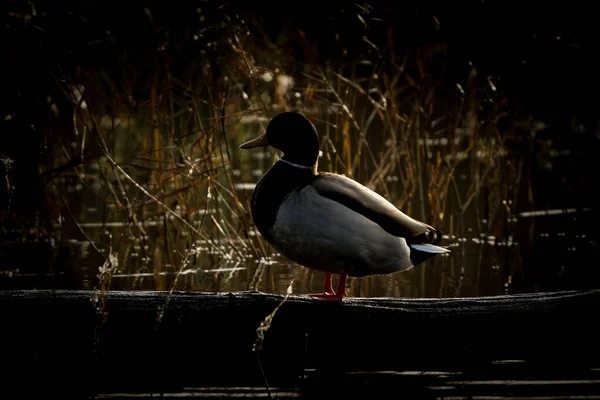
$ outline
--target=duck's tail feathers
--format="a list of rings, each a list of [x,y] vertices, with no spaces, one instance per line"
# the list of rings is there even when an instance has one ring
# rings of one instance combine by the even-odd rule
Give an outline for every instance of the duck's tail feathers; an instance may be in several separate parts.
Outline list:
[[[447,249],[447,246],[438,246],[426,243],[421,243],[423,244],[411,244],[409,245],[412,249],[427,253],[436,254],[448,253],[451,251]]]
[[[451,252],[446,247],[442,246],[438,246],[426,243],[413,243],[409,245],[411,249],[410,256],[411,261],[413,265],[417,265],[427,260],[436,255]]]

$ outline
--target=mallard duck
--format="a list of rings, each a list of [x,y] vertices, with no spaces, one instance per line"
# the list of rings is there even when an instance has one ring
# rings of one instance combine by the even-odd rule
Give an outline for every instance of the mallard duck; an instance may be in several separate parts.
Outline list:
[[[294,112],[283,112],[271,119],[264,134],[241,145],[241,149],[270,146],[283,152],[283,156],[261,177],[254,189],[251,200],[251,214],[258,231],[270,245],[285,257],[305,267],[324,271],[323,293],[311,294],[314,298],[321,300],[342,300],[346,295],[346,278],[388,274],[407,270],[437,254],[448,253],[448,249],[437,245],[441,239],[441,232],[434,227],[408,216],[383,197],[352,179],[340,174],[318,171],[319,142],[316,128],[304,115]],[[333,291],[332,274],[340,274],[337,290]]]

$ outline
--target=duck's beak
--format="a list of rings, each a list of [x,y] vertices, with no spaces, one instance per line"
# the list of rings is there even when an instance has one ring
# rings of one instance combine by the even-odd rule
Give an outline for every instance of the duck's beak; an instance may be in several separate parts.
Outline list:
[[[260,136],[259,137],[244,143],[240,146],[240,149],[249,149],[257,147],[262,147],[267,146],[270,144],[268,142],[266,133],[265,133]]]

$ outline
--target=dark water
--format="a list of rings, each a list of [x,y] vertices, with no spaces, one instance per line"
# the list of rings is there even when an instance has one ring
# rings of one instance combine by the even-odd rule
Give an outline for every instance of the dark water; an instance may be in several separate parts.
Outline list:
[[[600,368],[578,366],[574,369],[558,368],[552,372],[524,360],[497,360],[478,369],[464,370],[413,370],[391,371],[357,371],[348,374],[345,381],[344,394],[349,398],[357,398],[359,393],[367,397],[378,395],[385,397],[391,392],[400,392],[408,398],[423,399],[463,400],[468,399],[486,400],[503,399],[540,399],[549,400],[572,399],[600,399]],[[226,398],[231,397],[264,398],[270,395],[274,398],[322,398],[322,394],[308,391],[301,387],[285,387],[273,386],[268,388],[264,387],[191,387],[182,392],[169,393],[169,398],[207,398],[211,397]],[[136,394],[99,394],[98,399],[129,399],[137,398]],[[305,380],[310,381],[315,372],[308,369],[305,373]]]

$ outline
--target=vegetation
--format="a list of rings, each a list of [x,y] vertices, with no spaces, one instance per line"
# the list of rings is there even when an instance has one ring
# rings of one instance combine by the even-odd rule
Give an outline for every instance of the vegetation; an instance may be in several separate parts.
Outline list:
[[[14,137],[8,143],[14,155],[3,154],[1,164],[6,183],[2,218],[3,274],[17,274],[24,257],[10,255],[27,243],[43,243],[48,260],[33,259],[33,272],[52,275],[57,286],[98,288],[100,310],[104,293],[112,288],[171,290],[260,290],[284,293],[293,279],[293,292],[313,292],[312,277],[319,274],[290,264],[275,253],[253,227],[248,205],[253,185],[279,155],[270,150],[240,153],[239,144],[263,131],[270,117],[288,109],[304,112],[321,132],[320,170],[346,174],[379,192],[404,211],[443,228],[454,255],[429,261],[424,267],[402,274],[351,281],[350,295],[445,296],[519,291],[514,282],[524,282],[521,290],[533,290],[520,261],[519,252],[539,238],[533,223],[517,230],[518,212],[574,207],[578,210],[591,205],[578,201],[588,192],[549,198],[539,183],[561,182],[571,189],[582,175],[567,175],[556,167],[569,164],[568,149],[556,147],[544,135],[546,124],[515,106],[498,77],[479,72],[478,65],[452,62],[452,48],[441,41],[403,48],[394,44],[394,35],[374,8],[348,5],[346,17],[389,33],[376,39],[365,36],[345,56],[322,59],[311,51],[314,45],[303,32],[285,30],[274,36],[267,33],[258,19],[244,20],[233,4],[206,1],[179,7],[168,14],[158,6],[113,12],[94,2],[61,10],[48,4],[28,2],[10,14],[10,31],[18,52],[32,70],[16,71],[11,96],[28,98],[8,105],[3,130]],[[285,50],[288,43],[303,47],[304,53]],[[580,134],[597,147],[597,136]],[[40,200],[17,203],[18,196]],[[19,284],[3,279],[8,287]],[[63,17],[70,32],[60,25]]]

